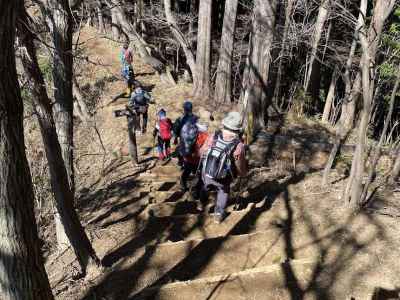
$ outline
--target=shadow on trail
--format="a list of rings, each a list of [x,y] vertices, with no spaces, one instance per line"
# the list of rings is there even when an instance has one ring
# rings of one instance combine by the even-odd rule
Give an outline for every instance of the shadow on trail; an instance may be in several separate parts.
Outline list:
[[[266,257],[278,241],[283,241],[285,262],[280,264],[280,272],[290,299],[303,299],[311,294],[318,299],[329,299],[337,296],[336,284],[346,275],[346,283],[350,286],[356,283],[370,271],[370,266],[360,266],[348,276],[346,272],[354,257],[366,249],[378,235],[384,237],[382,227],[372,216],[361,214],[348,216],[339,224],[326,213],[323,217],[331,230],[322,234],[319,228],[319,223],[300,201],[296,201],[296,209],[288,187],[296,184],[304,179],[305,173],[295,174],[284,180],[274,180],[261,182],[250,190],[247,198],[240,199],[241,207],[245,207],[252,202],[258,204],[254,208],[248,211],[231,229],[225,236],[187,242],[187,248],[176,263],[173,256],[169,259],[163,259],[161,264],[154,263],[160,257],[159,244],[169,241],[185,240],[195,230],[202,230],[205,218],[203,214],[197,215],[196,220],[191,226],[185,228],[186,217],[172,223],[169,217],[150,219],[143,225],[143,230],[121,246],[108,253],[103,259],[103,264],[108,267],[113,266],[97,285],[91,288],[82,299],[93,299],[91,295],[106,295],[116,299],[156,299],[160,288],[164,284],[178,280],[190,280],[198,278],[220,251],[224,251],[223,244],[233,235],[240,235],[252,232],[260,216],[271,208],[277,199],[285,212],[285,217],[278,217],[278,222],[269,226],[278,228],[279,234],[270,247],[266,247],[265,252],[253,265],[244,264],[246,269],[257,267],[259,262]],[[315,260],[308,274],[303,274],[290,264],[290,260],[301,258],[301,252],[311,248],[318,254],[309,256]],[[361,240],[357,237],[360,233],[357,228],[360,218],[367,218],[370,236]],[[210,299],[220,292],[230,275],[226,273],[227,279],[220,282],[213,288],[206,299]],[[299,220],[301,220],[302,228],[307,234],[306,240],[297,241],[300,235],[296,234]],[[136,295],[143,287],[152,288]],[[153,282],[147,279],[159,277]],[[183,213],[178,210],[173,213]]]

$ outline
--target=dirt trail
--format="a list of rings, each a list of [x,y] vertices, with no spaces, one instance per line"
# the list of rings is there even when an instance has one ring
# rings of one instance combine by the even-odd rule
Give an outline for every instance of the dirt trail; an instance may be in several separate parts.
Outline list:
[[[360,213],[357,217],[347,213],[338,196],[343,183],[336,173],[337,182],[328,189],[319,187],[320,174],[279,170],[277,162],[271,162],[270,167],[253,171],[246,182],[246,192],[238,198],[239,209],[234,211],[232,202],[228,207],[229,215],[222,224],[215,224],[212,219],[213,195],[204,212],[198,211],[195,201],[178,190],[179,170],[173,162],[163,166],[157,165],[145,171],[135,170],[127,157],[118,156],[118,151],[127,142],[126,119],[112,117],[112,110],[124,107],[127,99],[120,99],[114,105],[97,110],[96,122],[107,152],[103,154],[99,142],[91,129],[81,126],[77,134],[78,210],[95,248],[105,267],[101,273],[90,270],[84,279],[73,282],[63,268],[71,263],[68,254],[47,260],[47,267],[56,299],[295,299],[370,299],[376,287],[391,291],[400,285],[400,263],[396,257],[399,241],[395,220]],[[89,82],[101,90],[98,107],[104,105],[126,88],[119,77],[118,45],[106,39],[94,38],[95,32],[87,30],[80,36],[92,61],[99,61],[108,66],[91,66],[82,77],[82,83]],[[164,106],[173,120],[180,112],[181,103],[190,95],[190,85],[180,84],[173,86],[162,84],[156,74],[136,58],[133,65],[138,78],[151,92],[158,104],[150,107],[148,135],[138,139],[140,159],[150,162],[152,158],[152,143],[150,134],[156,108]],[[217,126],[219,114],[211,127]]]

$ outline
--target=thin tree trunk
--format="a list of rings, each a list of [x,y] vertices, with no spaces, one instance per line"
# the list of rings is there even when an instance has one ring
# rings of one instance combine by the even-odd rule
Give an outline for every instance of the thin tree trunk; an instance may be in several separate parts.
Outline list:
[[[194,93],[196,97],[203,98],[209,98],[210,94],[210,74],[211,52],[211,26],[212,4],[212,0],[200,0],[197,42],[196,62],[197,78],[194,89]]]
[[[323,30],[323,28],[328,17],[329,8],[330,4],[330,0],[323,0],[319,8],[317,19],[315,24],[314,35],[312,41],[312,47],[311,52],[306,79],[304,85],[304,91],[308,91],[310,80],[313,70],[314,63],[317,53],[318,47],[321,37]]]
[[[232,97],[232,83],[231,79],[232,67],[232,60],[235,30],[238,4],[238,0],[229,0],[231,1],[226,1],[221,40],[221,44],[219,56],[219,61],[217,71],[215,93],[214,97],[216,101],[221,103],[226,102],[230,102]]]
[[[111,22],[112,36],[114,40],[119,40],[120,36],[120,26],[118,20],[118,18],[116,14],[116,10],[115,9],[111,9],[110,11],[111,15]]]
[[[43,76],[40,70],[36,54],[36,50],[33,42],[34,38],[29,28],[30,23],[25,12],[20,14],[20,21],[18,24],[18,34],[21,42],[25,48],[21,54],[21,58],[24,69],[27,76],[31,82],[32,93],[47,158],[49,166],[52,189],[55,197],[57,212],[56,217],[56,227],[59,227],[57,234],[61,233],[67,237],[68,244],[71,244],[79,262],[82,270],[83,274],[90,256],[98,265],[100,262],[80,222],[77,214],[73,206],[74,200],[74,195],[71,190],[68,179],[68,173],[66,169],[62,155],[62,150],[57,136],[55,123],[52,114],[51,101],[48,97]]]
[[[83,121],[87,123],[87,122],[91,120],[92,116],[84,100],[84,98],[81,89],[77,80],[74,76],[73,78],[73,93],[81,111],[82,115],[82,116],[84,119]]]
[[[277,105],[280,97],[280,88],[282,76],[283,62],[283,58],[285,54],[288,35],[289,31],[290,19],[293,12],[294,4],[294,0],[287,0],[287,3],[285,11],[285,21],[282,41],[281,45],[281,49],[279,53],[279,59],[277,71],[277,75],[275,84],[273,100]]]
[[[96,9],[98,18],[98,24],[99,28],[98,29],[100,33],[104,33],[105,31],[104,19],[103,16],[101,6],[101,2],[99,1],[98,0]]]
[[[58,139],[60,143],[63,157],[68,174],[69,183],[73,194],[75,189],[74,177],[73,154],[73,106],[72,83],[73,64],[72,47],[72,20],[71,11],[67,0],[48,0],[46,10],[46,19],[51,32],[54,46],[53,55],[53,67],[54,96],[55,102],[53,107]]]
[[[265,115],[268,107],[267,98],[268,78],[271,59],[271,50],[275,32],[275,17],[277,2],[276,0],[256,0],[254,7],[254,17],[247,61],[246,72],[243,85],[245,88],[243,103],[245,115],[245,123],[249,131],[254,133],[265,126]]]
[[[190,46],[190,44],[182,33],[179,29],[176,22],[175,18],[171,10],[171,0],[164,0],[164,5],[166,17],[167,21],[172,32],[175,38],[180,44],[182,48],[186,58],[187,65],[188,65],[192,75],[194,85],[196,85],[197,78],[196,73],[196,63],[194,54]]]
[[[328,123],[331,110],[333,101],[335,96],[335,90],[337,77],[337,73],[336,69],[335,69],[332,75],[332,78],[330,84],[328,93],[326,99],[323,113],[322,118],[322,122],[327,123]]]
[[[17,0],[13,1],[0,1],[0,63],[2,70],[0,74],[0,205],[0,286],[1,300],[25,299],[30,300],[49,300],[53,299],[43,260],[40,249],[37,227],[34,215],[34,197],[30,172],[25,152],[25,144],[23,130],[23,106],[16,71],[14,43],[17,11],[23,7],[23,1]]]
[[[390,178],[390,182],[393,183],[399,178],[400,174],[400,146],[397,152],[397,155],[393,168],[391,172]]]
[[[397,78],[394,87],[392,91],[391,97],[389,105],[389,110],[386,117],[383,130],[382,130],[379,142],[376,148],[371,164],[367,180],[364,185],[363,190],[360,201],[361,205],[368,201],[368,191],[369,187],[373,180],[374,176],[376,172],[376,167],[378,163],[381,153],[382,146],[388,130],[390,122],[392,118],[397,91],[400,83],[400,64],[397,70]]]
[[[348,58],[347,58],[344,76],[345,84],[345,97],[342,106],[341,116],[337,126],[337,137],[334,144],[323,172],[322,185],[325,186],[328,181],[329,174],[336,156],[339,151],[342,144],[347,137],[353,126],[354,121],[356,104],[360,95],[361,83],[361,78],[360,73],[357,74],[352,87],[351,85],[350,72],[357,44],[358,35],[363,17],[364,18],[366,11],[360,10],[350,51]]]
[[[361,115],[361,120],[358,131],[358,140],[353,161],[352,170],[354,167],[354,178],[349,180],[351,183],[351,206],[355,208],[359,207],[363,188],[364,162],[366,143],[366,137],[372,106],[374,86],[375,66],[375,59],[384,23],[395,3],[395,0],[377,0],[375,4],[372,21],[367,36],[365,28],[365,19],[362,20],[361,26],[360,39],[363,52],[361,62],[361,66],[363,97],[363,109]],[[360,7],[367,7],[367,0],[362,0]]]

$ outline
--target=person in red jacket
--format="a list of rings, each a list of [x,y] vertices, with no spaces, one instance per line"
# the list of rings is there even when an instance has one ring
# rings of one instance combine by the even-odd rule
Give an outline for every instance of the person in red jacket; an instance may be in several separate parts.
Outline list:
[[[157,115],[157,119],[156,126],[153,132],[153,137],[156,138],[157,136],[157,147],[159,155],[159,159],[162,160],[168,159],[171,153],[171,145],[170,141],[172,137],[172,123],[170,119],[166,115],[166,111],[161,108]]]

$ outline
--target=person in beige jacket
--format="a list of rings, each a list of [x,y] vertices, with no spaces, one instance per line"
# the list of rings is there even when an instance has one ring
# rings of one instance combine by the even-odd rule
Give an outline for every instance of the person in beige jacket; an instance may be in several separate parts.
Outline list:
[[[211,189],[217,189],[217,202],[215,208],[215,219],[217,223],[221,223],[225,217],[225,209],[228,199],[230,190],[230,186],[234,178],[238,176],[243,177],[247,175],[248,171],[247,162],[245,156],[245,146],[240,137],[242,131],[241,124],[241,115],[237,112],[229,112],[222,122],[223,129],[209,136],[200,151],[203,157],[202,163],[201,176],[203,183],[203,197],[206,197],[207,192]]]

